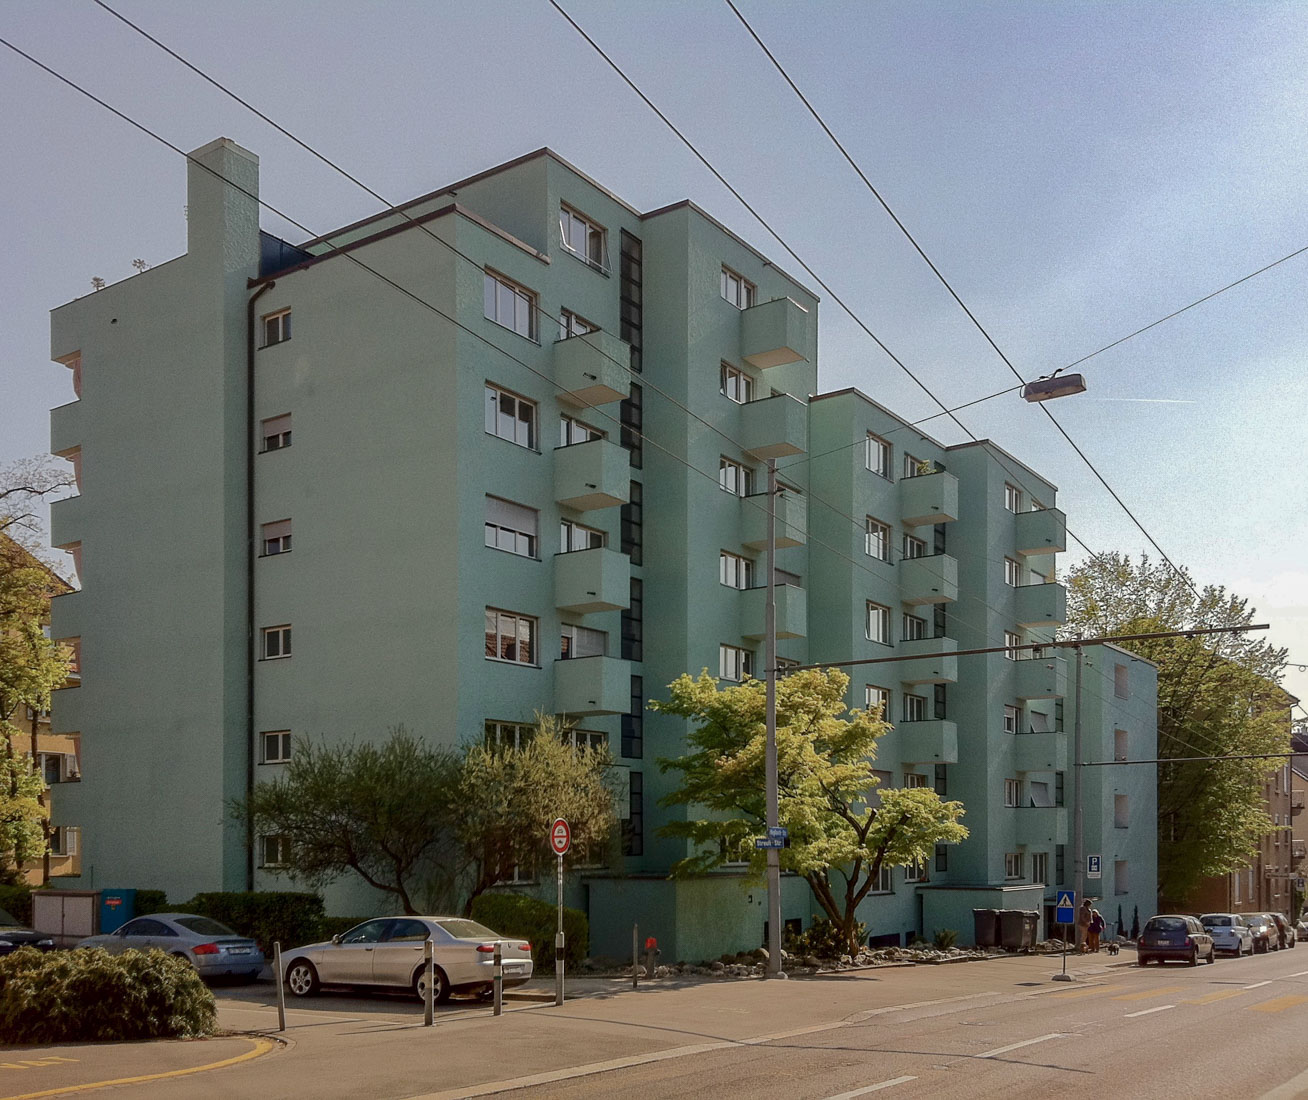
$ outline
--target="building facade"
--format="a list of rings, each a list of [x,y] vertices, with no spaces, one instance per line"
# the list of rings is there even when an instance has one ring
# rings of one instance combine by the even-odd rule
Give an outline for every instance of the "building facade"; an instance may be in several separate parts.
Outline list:
[[[52,451],[78,463],[82,494],[53,507],[53,544],[78,551],[83,590],[56,603],[55,636],[79,642],[86,674],[76,693],[57,693],[55,730],[82,736],[86,781],[55,798],[60,817],[83,826],[83,887],[155,886],[180,899],[198,891],[284,885],[279,838],[247,838],[229,803],[285,764],[292,737],[379,737],[399,723],[441,744],[514,736],[540,712],[567,715],[584,739],[608,742],[622,777],[623,866],[573,877],[569,898],[590,913],[596,953],[623,954],[634,918],[676,958],[702,958],[762,942],[763,897],[739,869],[678,883],[665,877],[686,846],[661,834],[669,782],[657,762],[683,750],[685,724],[644,709],[679,674],[708,668],[727,682],[762,675],[767,459],[776,459],[784,491],[777,500],[778,639],[783,664],[910,655],[912,662],[856,670],[850,705],[883,704],[896,725],[879,758],[891,783],[928,782],[967,804],[972,839],[911,874],[896,870],[866,908],[873,933],[898,936],[961,924],[977,899],[1035,907],[1068,877],[1068,658],[955,657],[956,650],[1047,641],[1064,614],[1053,565],[1066,531],[1052,485],[987,441],[945,449],[854,390],[817,396],[817,297],[689,201],[642,214],[545,149],[297,247],[259,231],[257,158],[224,138],[190,154],[186,255],[53,311],[52,358],[72,369],[78,399],[52,412]],[[1085,729],[1129,725],[1142,752],[1153,752],[1147,664],[1131,662],[1135,695],[1083,707]],[[1148,909],[1153,816],[1142,804],[1118,837],[1129,893]],[[783,917],[805,923],[815,908],[802,880],[786,879]],[[378,900],[342,882],[327,899],[335,912],[366,913]],[[1110,791],[1087,782],[1086,822],[1101,816]]]

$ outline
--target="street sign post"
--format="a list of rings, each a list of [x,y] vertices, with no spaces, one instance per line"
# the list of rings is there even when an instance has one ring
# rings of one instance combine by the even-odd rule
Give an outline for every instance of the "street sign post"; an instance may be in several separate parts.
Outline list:
[[[1101,879],[1101,855],[1086,855],[1086,877],[1090,879]]]
[[[561,1006],[564,1002],[564,959],[565,937],[563,919],[563,858],[570,849],[571,839],[571,830],[566,820],[559,818],[552,823],[549,834],[549,842],[552,850],[557,856],[557,926],[555,942],[556,1005]]]
[[[1070,926],[1075,924],[1076,910],[1076,891],[1060,890],[1057,894],[1055,914],[1055,923]],[[1070,976],[1066,973],[1067,945],[1068,941],[1066,935],[1063,936],[1065,946],[1063,954],[1062,969],[1060,974],[1054,976],[1054,980],[1063,981],[1071,981]],[[1098,860],[1098,856],[1089,858]]]

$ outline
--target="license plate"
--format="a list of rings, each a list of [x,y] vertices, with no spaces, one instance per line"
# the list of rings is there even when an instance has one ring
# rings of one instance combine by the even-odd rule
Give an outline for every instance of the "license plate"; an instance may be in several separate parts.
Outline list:
[[[235,955],[247,955],[251,953],[251,949],[247,947],[230,947],[226,949],[228,954]]]
[[[517,963],[509,962],[504,964],[504,969],[507,970],[520,971],[525,969],[525,963]]]

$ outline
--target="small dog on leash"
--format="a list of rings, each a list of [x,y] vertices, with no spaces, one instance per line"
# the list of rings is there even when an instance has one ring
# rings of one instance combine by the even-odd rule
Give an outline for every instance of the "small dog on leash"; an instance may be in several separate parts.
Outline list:
[[[1106,945],[1107,955],[1114,956],[1118,955],[1120,949],[1118,943],[1114,941],[1109,941]]]

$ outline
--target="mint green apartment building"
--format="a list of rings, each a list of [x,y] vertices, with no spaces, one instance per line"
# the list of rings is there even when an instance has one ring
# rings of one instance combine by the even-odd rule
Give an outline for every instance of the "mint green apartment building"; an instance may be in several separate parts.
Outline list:
[[[1071,877],[1072,679],[1068,650],[1026,660],[954,651],[1048,640],[1065,615],[1054,563],[1066,536],[1053,485],[988,441],[944,448],[859,392],[818,393],[818,298],[690,201],[642,213],[544,149],[315,240],[293,244],[259,231],[258,158],[223,138],[190,154],[186,254],[52,312],[52,359],[70,369],[77,399],[52,411],[52,452],[73,462],[80,494],[53,506],[52,543],[73,553],[82,590],[55,600],[52,631],[79,650],[81,682],[56,694],[54,729],[79,737],[82,781],[54,790],[54,823],[77,831],[82,872],[67,888],[161,887],[175,900],[201,890],[286,888],[280,837],[248,837],[227,806],[285,765],[294,736],[379,738],[399,723],[438,743],[517,738],[538,712],[567,715],[579,740],[608,743],[619,766],[624,865],[574,873],[568,901],[589,911],[594,953],[623,954],[637,920],[671,958],[704,958],[762,943],[765,899],[738,868],[686,882],[666,879],[684,845],[660,835],[667,784],[657,762],[682,750],[685,726],[644,709],[680,673],[708,668],[727,681],[763,674],[766,460],[776,459],[785,490],[777,502],[778,651],[786,664],[914,656],[914,660],[852,666],[851,706],[882,705],[895,726],[878,755],[886,783],[927,783],[966,803],[972,836],[923,867],[891,870],[864,906],[872,935],[898,938],[952,926],[970,938],[972,907],[1042,908]],[[1108,870],[1099,894],[1145,913],[1155,902],[1152,766],[1083,768],[1086,844]],[[1082,706],[1086,761],[1154,755],[1156,694],[1152,667],[1120,650],[1087,649]],[[347,880],[328,893],[330,911],[366,915],[384,902]],[[783,918],[806,925],[816,907],[801,879],[783,882]]]

